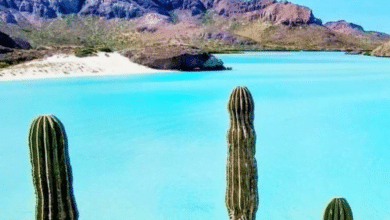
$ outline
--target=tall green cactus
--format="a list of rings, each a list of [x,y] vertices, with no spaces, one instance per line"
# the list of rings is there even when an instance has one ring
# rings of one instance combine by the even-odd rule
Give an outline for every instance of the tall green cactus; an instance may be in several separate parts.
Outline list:
[[[255,156],[255,145],[256,137],[253,124],[254,116],[254,103],[250,91],[245,87],[237,87],[232,91],[228,105],[228,110],[230,114],[230,127],[227,134],[228,146],[227,173],[227,188],[225,200],[229,216],[231,220],[255,220],[258,206],[257,173],[257,166]]]
[[[75,201],[72,191],[72,182],[71,169],[67,149],[67,139],[64,127],[60,121],[54,115],[42,115],[34,119],[31,125],[29,135],[29,142],[30,158],[32,166],[32,172],[35,191],[37,197],[36,212],[36,220],[73,220],[78,218]]]
[[[345,198],[334,198],[327,206],[325,210],[323,220],[353,220],[352,210],[347,201]]]

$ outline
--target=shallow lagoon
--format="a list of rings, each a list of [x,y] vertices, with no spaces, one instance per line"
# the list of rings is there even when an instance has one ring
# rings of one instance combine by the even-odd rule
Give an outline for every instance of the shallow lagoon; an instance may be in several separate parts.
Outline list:
[[[359,56],[350,56],[339,53],[300,52],[296,53],[249,53],[242,55],[218,55],[234,70],[221,72],[169,73],[112,77],[71,79],[0,83],[0,192],[0,219],[9,220],[34,219],[35,200],[26,140],[30,121],[39,113],[53,113],[64,123],[69,141],[69,150],[74,177],[74,191],[81,220],[120,220],[124,219],[145,220],[228,220],[224,203],[226,148],[226,134],[229,122],[226,105],[231,89],[237,85],[245,85],[250,89],[255,101],[255,127],[257,134],[257,150],[256,155],[258,162],[260,199],[258,219],[288,220],[307,220],[320,219],[326,203],[334,196],[344,196],[350,204],[356,220],[377,220],[387,219],[390,213],[390,82],[390,59]]]

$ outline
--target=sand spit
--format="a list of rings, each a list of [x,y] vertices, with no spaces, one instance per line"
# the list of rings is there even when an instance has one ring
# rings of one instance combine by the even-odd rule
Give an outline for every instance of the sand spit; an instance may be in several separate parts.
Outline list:
[[[134,74],[154,73],[161,72],[167,72],[165,71],[152,69],[135,63],[116,52],[110,53],[99,52],[96,56],[85,57],[81,58],[71,55],[61,54],[42,59],[36,60],[2,69],[0,69],[0,81],[29,80],[33,79],[56,78],[70,77],[91,76],[123,75]]]

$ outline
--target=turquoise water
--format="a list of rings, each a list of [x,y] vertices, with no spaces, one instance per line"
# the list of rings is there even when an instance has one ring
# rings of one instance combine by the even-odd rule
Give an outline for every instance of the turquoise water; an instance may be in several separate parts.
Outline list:
[[[245,85],[250,89],[255,101],[255,127],[257,135],[257,150],[256,155],[258,162],[260,199],[258,219],[283,220],[306,220],[321,219],[322,212],[329,199],[335,196],[343,196],[349,201],[356,220],[387,220],[390,213],[390,79],[390,59],[385,59],[361,56],[348,56],[341,53],[250,53],[242,55],[218,55],[234,70],[219,72],[170,73],[113,77],[88,78],[0,83],[0,220],[33,220],[35,201],[26,139],[30,122],[37,114],[54,113],[64,124],[69,138],[69,152],[74,175],[74,191],[81,220],[206,220],[228,220],[224,202],[226,150],[226,134],[229,122],[226,106],[230,92],[236,85]]]

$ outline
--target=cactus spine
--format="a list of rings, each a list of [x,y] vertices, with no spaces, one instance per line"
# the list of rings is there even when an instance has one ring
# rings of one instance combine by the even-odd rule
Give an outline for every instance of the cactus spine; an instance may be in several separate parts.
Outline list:
[[[72,220],[77,219],[78,215],[74,198],[72,194],[72,186],[71,171],[67,149],[67,140],[65,131],[61,122],[54,115],[42,115],[34,119],[31,125],[29,135],[29,142],[30,158],[32,166],[32,172],[35,191],[37,197],[36,212],[36,220]]]
[[[347,201],[345,198],[334,198],[328,205],[325,210],[323,220],[353,220],[352,210]]]
[[[255,220],[258,203],[257,176],[257,166],[255,156],[255,143],[256,137],[253,124],[254,116],[254,104],[250,91],[245,87],[237,87],[232,91],[228,105],[228,110],[230,114],[230,127],[227,134],[228,146],[227,173],[227,187],[225,200],[229,216],[231,220]]]

